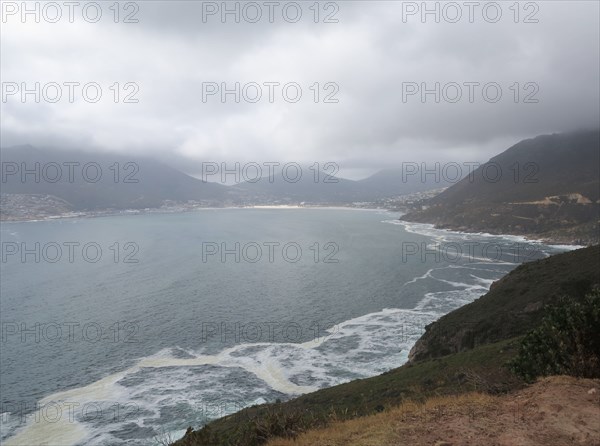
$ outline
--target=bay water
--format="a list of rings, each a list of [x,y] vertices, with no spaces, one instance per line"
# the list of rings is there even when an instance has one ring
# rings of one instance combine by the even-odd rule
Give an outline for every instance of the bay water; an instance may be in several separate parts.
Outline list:
[[[3,444],[132,445],[159,444],[160,439],[180,437],[188,426],[196,428],[208,421],[251,405],[281,400],[354,379],[373,376],[405,363],[410,349],[428,323],[486,293],[491,284],[524,261],[534,260],[568,249],[513,237],[456,233],[433,229],[430,225],[401,223],[398,214],[385,211],[323,208],[289,209],[208,209],[183,213],[155,213],[0,224],[2,247],[0,302],[2,334],[0,349],[1,438]]]

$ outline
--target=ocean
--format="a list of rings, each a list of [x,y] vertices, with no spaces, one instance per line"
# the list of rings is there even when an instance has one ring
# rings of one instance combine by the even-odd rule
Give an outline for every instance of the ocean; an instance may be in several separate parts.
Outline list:
[[[433,229],[430,225],[401,223],[398,214],[385,211],[324,208],[286,209],[208,209],[183,213],[155,213],[0,224],[2,248],[0,299],[2,338],[0,348],[1,444],[122,445],[160,444],[160,439],[180,437],[188,426],[196,428],[208,421],[251,405],[281,400],[355,379],[373,376],[406,363],[409,350],[430,322],[486,293],[492,283],[523,262],[543,258],[571,247],[551,246],[517,237],[458,233]]]

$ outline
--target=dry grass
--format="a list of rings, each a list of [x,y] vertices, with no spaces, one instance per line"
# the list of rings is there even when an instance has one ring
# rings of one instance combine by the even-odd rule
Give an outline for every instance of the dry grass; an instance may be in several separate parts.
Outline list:
[[[462,416],[472,418],[489,412],[494,408],[495,398],[486,394],[476,393],[469,393],[465,395],[437,397],[431,398],[422,403],[407,401],[401,405],[384,411],[378,414],[341,422],[334,422],[326,428],[318,430],[310,431],[293,440],[281,439],[272,439],[267,446],[334,446],[349,445],[362,446],[385,445],[397,445],[406,434],[412,434],[416,430],[431,428],[439,421],[450,416]]]
[[[423,446],[515,446],[563,446],[567,445],[600,446],[600,380],[582,379],[563,376],[556,376],[541,379],[533,385],[513,393],[495,396],[478,393],[469,393],[456,396],[433,397],[420,404],[409,401],[375,415],[346,421],[335,421],[326,428],[307,432],[293,440],[272,439],[267,446],[396,446],[400,445]]]

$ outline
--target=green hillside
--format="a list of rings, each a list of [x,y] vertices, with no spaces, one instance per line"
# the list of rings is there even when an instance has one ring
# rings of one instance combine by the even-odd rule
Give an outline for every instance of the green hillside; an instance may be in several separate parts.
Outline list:
[[[545,306],[556,303],[560,297],[580,298],[592,289],[593,285],[600,285],[600,245],[557,255],[541,260],[522,264],[509,274],[493,284],[489,292],[480,298],[444,316],[427,327],[424,335],[419,339],[411,352],[411,360],[418,360],[437,357],[470,349],[478,345],[490,343],[521,336],[541,322]]]

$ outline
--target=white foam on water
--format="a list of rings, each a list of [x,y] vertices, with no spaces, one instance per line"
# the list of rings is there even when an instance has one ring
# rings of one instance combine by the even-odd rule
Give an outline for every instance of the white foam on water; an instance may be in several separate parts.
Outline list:
[[[79,402],[118,401],[122,404],[135,402],[147,415],[128,422],[137,422],[140,426],[147,425],[148,413],[158,416],[157,408],[166,390],[180,394],[180,401],[186,401],[189,397],[187,390],[193,377],[188,377],[188,382],[155,381],[163,390],[145,388],[143,383],[129,388],[119,382],[144,370],[163,369],[167,368],[184,369],[192,367],[213,366],[242,369],[258,377],[269,389],[291,396],[310,392],[359,377],[370,376],[400,365],[406,358],[410,347],[422,333],[422,327],[441,316],[438,312],[401,309],[386,309],[348,320],[329,330],[329,335],[303,343],[262,343],[237,345],[213,355],[192,354],[189,358],[174,357],[171,349],[164,349],[151,356],[142,358],[130,368],[110,375],[88,385],[55,393],[42,399],[40,405],[62,402]],[[27,418],[25,426],[4,443],[8,445],[57,444],[108,444],[115,441],[114,437],[80,420],[64,417],[57,422],[35,419],[31,416]],[[126,422],[110,423],[110,430],[119,430]],[[144,402],[148,394],[152,394],[154,390],[154,396]],[[171,398],[171,404],[178,402]],[[255,400],[247,404],[256,404]]]
[[[468,275],[474,279],[474,280],[482,285],[484,289],[488,290],[493,282],[495,282],[495,280],[493,279],[487,279],[476,276],[474,274],[470,274]]]
[[[88,385],[52,394],[40,400],[35,411],[27,417],[25,426],[17,431],[16,435],[4,441],[6,446],[21,445],[33,445],[54,444],[67,445],[80,443],[88,437],[89,433],[83,425],[72,418],[70,412],[64,412],[57,418],[45,416],[44,408],[51,405],[56,405],[60,403],[67,403],[63,408],[68,409],[68,404],[74,403],[79,406],[89,403],[95,403],[99,401],[119,401],[125,394],[117,382],[134,369],[131,368],[122,372],[112,374]]]
[[[22,423],[21,414],[17,413],[5,412],[0,413],[0,444],[2,444],[1,439],[2,441],[7,434],[7,432],[11,432],[16,431],[21,423]]]
[[[54,422],[43,421],[33,422],[28,420],[26,428],[25,428],[12,437],[2,442],[7,446],[20,445],[24,446],[43,445],[72,445],[80,443],[88,437],[88,431],[82,424],[70,422],[67,418],[62,417]]]
[[[570,251],[583,248],[586,246],[584,245],[573,245],[555,244],[545,245],[549,246],[558,250]]]
[[[412,283],[416,283],[418,281],[433,277],[431,275],[435,268],[432,268],[422,275],[414,278],[404,284],[404,286],[405,286]]]
[[[432,224],[418,223],[414,223],[403,221],[398,219],[396,220],[384,220],[383,223],[398,225],[403,227],[405,231],[411,233],[426,236],[431,238],[437,242],[444,242],[448,240],[448,236],[452,235],[453,233],[447,230],[437,229]],[[458,233],[454,233],[456,235],[461,235]]]
[[[430,237],[436,240],[445,242],[452,238],[459,240],[468,240],[476,238],[493,238],[516,243],[534,245],[558,251],[569,251],[582,248],[585,245],[567,244],[550,244],[543,240],[529,238],[525,236],[506,234],[494,234],[483,232],[466,232],[447,229],[435,228],[435,224],[410,222],[397,219],[395,220],[384,220],[383,223],[393,224],[403,226],[407,232]],[[552,254],[545,250],[541,252],[547,257]]]

